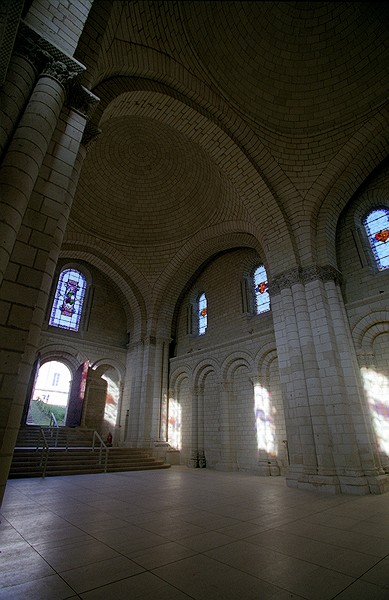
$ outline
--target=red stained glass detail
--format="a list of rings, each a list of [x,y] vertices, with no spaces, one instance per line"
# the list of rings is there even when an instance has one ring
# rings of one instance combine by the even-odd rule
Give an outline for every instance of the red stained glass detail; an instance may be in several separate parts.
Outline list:
[[[207,308],[203,308],[200,312],[201,316],[204,317],[207,315]]]
[[[266,292],[267,290],[267,282],[262,282],[258,284],[257,288],[258,292],[262,294]]]
[[[389,229],[383,229],[385,230],[380,230],[380,231],[376,233],[374,237],[379,241],[385,243],[389,238]]]

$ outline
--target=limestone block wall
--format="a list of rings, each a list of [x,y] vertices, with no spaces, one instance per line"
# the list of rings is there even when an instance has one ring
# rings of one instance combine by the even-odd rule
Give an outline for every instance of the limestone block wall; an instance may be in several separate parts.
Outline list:
[[[95,429],[104,437],[109,429],[114,436],[114,442],[118,444],[124,435],[122,419],[121,394],[117,411],[117,420],[113,430],[112,424],[105,423],[104,414],[107,385],[101,376],[105,371],[114,368],[121,386],[125,376],[127,331],[126,315],[119,301],[116,288],[100,271],[81,261],[68,263],[62,259],[58,264],[46,312],[46,318],[42,331],[38,350],[41,356],[41,361],[58,360],[65,362],[73,373],[84,361],[88,361],[90,365],[82,425]],[[84,305],[84,313],[79,331],[75,332],[48,325],[49,318],[59,272],[65,266],[72,266],[79,269],[87,276],[88,284]]]
[[[343,292],[346,310],[358,359],[360,374],[366,402],[373,425],[382,464],[387,472],[389,471],[389,269],[379,270],[369,243],[363,224],[363,218],[372,210],[378,208],[389,208],[389,201],[387,193],[389,178],[389,169],[385,166],[375,174],[345,210],[339,222],[337,234],[337,246],[338,260],[342,270],[343,280]]]
[[[73,55],[91,7],[94,0],[62,0],[59,2],[53,2],[49,0],[33,0],[25,19],[26,23],[51,42],[69,55]]]
[[[170,373],[168,423],[168,440],[173,446],[179,444],[182,463],[195,466],[196,456],[205,458],[206,466],[211,468],[257,472],[267,475],[284,472],[288,463],[284,412],[280,386],[274,332],[271,312],[255,315],[254,304],[242,302],[242,281],[250,282],[249,274],[261,260],[255,251],[246,248],[232,251],[215,258],[192,285],[183,299],[178,310],[175,356],[170,361]],[[195,305],[197,296],[204,290],[208,300],[208,326],[205,335],[198,335],[195,315],[192,322],[192,331],[188,333],[188,307]]]

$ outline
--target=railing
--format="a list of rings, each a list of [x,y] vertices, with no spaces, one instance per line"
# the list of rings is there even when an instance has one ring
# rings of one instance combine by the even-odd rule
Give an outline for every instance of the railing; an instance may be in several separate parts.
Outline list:
[[[59,426],[57,420],[52,411],[50,414],[50,421],[49,426],[51,434],[51,437],[53,437],[53,429],[54,427],[55,435],[55,440],[54,444],[56,448],[58,444],[58,440]]]
[[[104,462],[104,472],[107,472],[107,468],[108,458],[109,449],[104,442],[99,434],[94,429],[93,434],[92,447],[92,451],[95,451],[96,439],[99,444],[99,464],[102,464],[102,455],[103,451],[105,451]]]
[[[42,467],[42,478],[44,478],[46,473],[47,466],[49,455],[49,451],[50,449],[43,429],[41,427],[40,432],[40,436],[43,439],[41,456],[40,467]],[[37,444],[36,451],[38,451],[40,446],[39,439]]]
[[[45,477],[49,458],[50,446],[47,435],[50,439],[55,437],[55,447],[58,447],[58,433],[61,428],[57,424],[53,426],[40,427],[39,432],[39,437],[35,447],[36,452],[41,451],[40,466],[42,469],[42,477]],[[95,430],[89,429],[91,430],[84,430],[82,433],[92,435],[91,448],[92,451],[98,450],[99,454],[99,464],[103,466],[105,473],[108,469],[108,463],[109,449],[100,436]],[[66,444],[63,446],[66,451],[69,449],[69,436],[66,434]],[[53,421],[55,420],[55,416],[53,415]]]

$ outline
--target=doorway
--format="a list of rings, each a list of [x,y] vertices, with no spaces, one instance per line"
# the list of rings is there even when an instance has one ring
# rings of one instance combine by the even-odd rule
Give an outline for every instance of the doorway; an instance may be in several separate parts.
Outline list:
[[[57,424],[62,427],[65,423],[72,377],[72,373],[65,363],[55,360],[46,362],[40,366],[35,384],[28,411],[27,420],[27,425],[44,425]]]

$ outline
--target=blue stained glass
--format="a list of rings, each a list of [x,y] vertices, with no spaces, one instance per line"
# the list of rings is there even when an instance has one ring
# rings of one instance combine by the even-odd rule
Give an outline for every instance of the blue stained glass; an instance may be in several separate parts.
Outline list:
[[[205,293],[202,293],[199,298],[198,304],[199,314],[199,321],[198,330],[200,335],[201,335],[205,333],[207,328],[207,315],[208,317],[207,301]]]
[[[381,270],[389,268],[389,210],[385,209],[378,209],[369,213],[365,219],[365,226],[374,255],[379,269]]]
[[[66,269],[60,273],[52,309],[49,321],[49,325],[75,331],[78,331],[81,317],[86,288],[86,281],[83,275],[79,271],[72,269]]]
[[[256,313],[259,314],[266,312],[270,310],[270,297],[268,291],[267,276],[265,267],[262,265],[256,268],[253,278],[255,294],[256,306]]]

